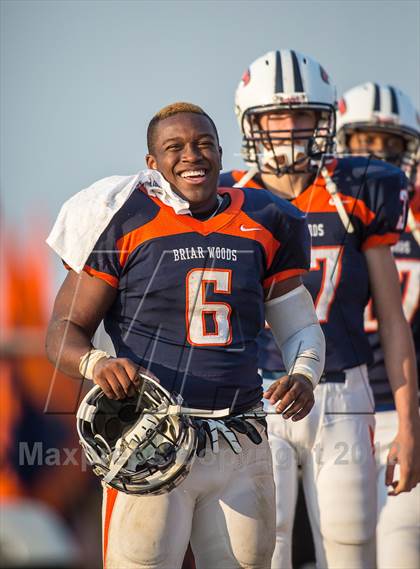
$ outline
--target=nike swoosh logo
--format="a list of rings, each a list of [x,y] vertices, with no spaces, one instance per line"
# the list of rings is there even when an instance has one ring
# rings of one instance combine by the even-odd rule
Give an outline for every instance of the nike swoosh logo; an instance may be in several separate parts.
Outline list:
[[[240,230],[244,232],[253,231],[257,231],[262,230],[262,228],[254,227],[249,227],[251,228],[246,227],[243,225],[241,225],[240,228]]]

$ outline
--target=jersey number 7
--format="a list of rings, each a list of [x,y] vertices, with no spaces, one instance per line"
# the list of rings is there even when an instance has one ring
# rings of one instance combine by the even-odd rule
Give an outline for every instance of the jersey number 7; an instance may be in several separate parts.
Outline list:
[[[340,280],[342,266],[343,246],[325,246],[323,247],[311,247],[311,271],[322,269],[322,279],[320,289],[314,303],[319,321],[321,323],[326,323],[335,297],[336,290]]]
[[[403,258],[395,259],[402,289],[402,304],[405,317],[410,325],[419,306],[420,296],[420,264],[417,259]],[[378,331],[378,322],[374,314],[373,304],[371,299],[365,309],[364,319],[365,331],[369,333]]]

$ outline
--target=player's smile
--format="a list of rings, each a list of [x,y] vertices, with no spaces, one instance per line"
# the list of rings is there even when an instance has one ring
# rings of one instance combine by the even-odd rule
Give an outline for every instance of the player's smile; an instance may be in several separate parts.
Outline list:
[[[205,168],[199,168],[195,167],[181,172],[179,175],[182,179],[190,183],[195,184],[202,184],[206,181],[207,169]]]
[[[167,118],[160,122],[157,130],[152,154],[147,155],[146,160],[149,168],[158,169],[170,184],[175,191],[190,202],[191,210],[198,213],[212,208],[216,202],[219,172],[221,168],[221,151],[216,132],[211,122],[206,116],[187,112],[183,112]]]

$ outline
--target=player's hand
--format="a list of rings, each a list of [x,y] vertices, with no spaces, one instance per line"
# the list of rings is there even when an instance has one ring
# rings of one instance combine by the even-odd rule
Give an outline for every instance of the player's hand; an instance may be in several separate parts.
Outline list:
[[[298,421],[304,418],[310,411],[314,404],[313,386],[310,380],[301,374],[293,374],[290,376],[284,376],[275,381],[263,395],[264,398],[269,400],[272,405],[276,405],[276,413],[281,413],[285,419],[292,418],[292,421]]]
[[[99,360],[94,367],[93,372],[93,382],[101,387],[106,396],[110,399],[123,399],[127,397],[135,395],[141,384],[141,380],[137,373],[139,371],[146,372],[149,376],[151,374],[127,358],[108,358],[104,357]]]
[[[420,425],[416,424],[415,428],[411,428],[400,429],[393,442],[387,458],[387,466],[385,476],[385,484],[394,488],[387,494],[392,495],[397,495],[403,492],[410,492],[420,481]],[[399,480],[394,481],[394,472],[396,464],[399,464],[400,474]]]

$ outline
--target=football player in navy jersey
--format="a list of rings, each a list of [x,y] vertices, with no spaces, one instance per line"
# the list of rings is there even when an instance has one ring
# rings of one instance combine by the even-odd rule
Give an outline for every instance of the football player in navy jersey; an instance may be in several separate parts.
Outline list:
[[[229,453],[229,438],[220,437],[220,452],[212,454],[209,442],[204,460],[196,458],[187,477],[178,486],[165,494],[141,496],[126,494],[110,488],[105,489],[104,510],[104,560],[107,568],[154,567],[170,569],[180,567],[190,538],[198,568],[268,567],[274,547],[275,533],[274,488],[271,457],[263,426],[252,417],[244,426],[242,413],[261,408],[262,387],[257,364],[257,338],[266,318],[277,332],[284,359],[292,370],[279,395],[293,407],[289,414],[295,422],[305,417],[313,406],[313,389],[323,372],[324,340],[310,295],[301,283],[301,276],[308,269],[310,253],[309,234],[304,216],[296,207],[266,191],[257,193],[246,189],[218,188],[221,154],[216,127],[208,115],[197,106],[181,102],[162,109],[149,123],[147,165],[154,175],[162,175],[162,186],[138,184],[102,232],[80,274],[70,269],[56,299],[47,339],[47,351],[51,360],[70,376],[92,379],[110,398],[123,399],[137,388],[139,366],[156,375],[163,387],[184,399],[183,405],[198,409],[229,409],[227,418],[242,429],[237,435],[243,453]],[[90,340],[101,319],[114,344],[116,358],[94,348]],[[227,422],[221,433],[230,432]]]
[[[420,170],[418,160],[420,137],[420,117],[408,96],[396,87],[366,82],[346,92],[338,103],[337,132],[339,148],[343,152],[358,155],[371,155],[397,166],[405,172],[409,181],[410,204],[406,229],[392,249],[401,282],[404,313],[411,327],[415,342],[417,365],[418,370],[420,363],[420,210],[415,205],[415,193],[420,191],[416,184],[420,184]],[[369,369],[369,378],[375,398],[376,417],[375,443],[377,448],[378,476],[377,482],[378,488],[377,569],[395,567],[414,569],[420,567],[420,485],[415,486],[411,492],[397,495],[388,494],[387,486],[393,481],[393,463],[387,465],[387,458],[399,422],[385,364],[385,360],[379,337],[377,320],[370,301],[365,314],[365,327],[375,358]]]
[[[418,431],[420,424],[415,398],[416,376],[414,353],[410,331],[402,311],[398,277],[390,250],[405,227],[407,202],[406,179],[399,169],[381,162],[364,158],[339,159],[331,155],[334,146],[336,92],[325,69],[311,58],[293,50],[283,49],[270,52],[254,61],[244,74],[236,91],[235,108],[243,136],[243,156],[251,168],[247,171],[232,171],[221,176],[221,185],[265,189],[290,201],[306,213],[312,238],[311,271],[302,278],[313,298],[326,339],[326,363],[324,376],[316,390],[314,411],[299,424],[281,421],[274,411],[285,413],[283,408],[271,407],[272,413],[268,416],[269,438],[273,456],[277,495],[276,547],[272,562],[272,569],[291,568],[291,540],[296,498],[298,465],[302,468],[303,485],[315,543],[317,566],[321,568],[366,568],[375,566],[376,476],[373,442],[375,420],[373,397],[367,378],[367,365],[372,361],[372,353],[363,328],[363,313],[371,294],[382,329],[382,341],[399,418],[399,428],[394,439],[397,451],[394,457],[400,464],[400,477],[394,488],[396,494],[411,490],[419,480]],[[264,396],[273,406],[285,380],[280,376],[290,371],[275,345],[276,331],[267,329],[260,338],[260,364],[266,390]]]

